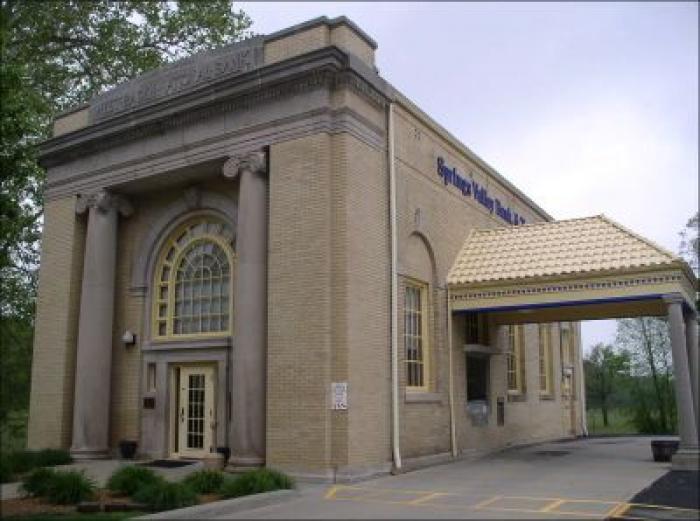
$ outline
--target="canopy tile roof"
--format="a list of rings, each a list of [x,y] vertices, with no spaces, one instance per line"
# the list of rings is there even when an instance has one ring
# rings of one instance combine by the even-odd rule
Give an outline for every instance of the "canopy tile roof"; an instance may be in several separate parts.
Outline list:
[[[628,230],[619,224],[602,215],[598,216],[491,229],[472,230],[448,275],[447,282],[451,285],[483,284],[528,279],[554,278],[580,274],[622,271],[630,272],[640,269],[672,267],[690,271],[684,261],[672,253]]]

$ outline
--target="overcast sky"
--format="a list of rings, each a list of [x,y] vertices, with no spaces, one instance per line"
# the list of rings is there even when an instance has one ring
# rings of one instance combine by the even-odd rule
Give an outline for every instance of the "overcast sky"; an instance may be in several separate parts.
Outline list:
[[[674,252],[678,251],[678,233],[698,207],[698,3],[472,3],[240,3],[241,7],[252,17],[254,32],[266,34],[318,16],[346,15],[378,42],[377,59],[379,73],[557,219],[604,214]],[[614,340],[614,321],[584,322],[584,345]]]

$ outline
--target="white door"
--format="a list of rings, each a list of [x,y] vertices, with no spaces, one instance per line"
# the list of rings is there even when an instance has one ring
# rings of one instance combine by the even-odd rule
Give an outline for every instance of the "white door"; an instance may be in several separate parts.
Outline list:
[[[177,443],[176,454],[182,457],[202,458],[214,452],[213,444],[214,438],[213,434],[216,423],[215,415],[214,378],[214,368],[207,366],[180,366],[177,418]]]

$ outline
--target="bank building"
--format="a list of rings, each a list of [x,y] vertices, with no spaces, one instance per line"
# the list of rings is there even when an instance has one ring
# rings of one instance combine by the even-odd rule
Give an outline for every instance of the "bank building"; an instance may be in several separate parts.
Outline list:
[[[162,67],[120,85],[55,118],[54,135],[39,147],[47,177],[28,437],[29,448],[65,447],[77,458],[115,457],[120,441],[136,440],[138,457],[201,459],[233,469],[265,465],[305,478],[342,481],[495,451],[503,447],[586,434],[580,320],[647,315],[668,317],[671,332],[681,445],[673,465],[697,464],[697,280],[682,260],[602,215],[557,221],[382,78],[375,66],[376,42],[348,19],[323,17],[265,36],[258,36]]]

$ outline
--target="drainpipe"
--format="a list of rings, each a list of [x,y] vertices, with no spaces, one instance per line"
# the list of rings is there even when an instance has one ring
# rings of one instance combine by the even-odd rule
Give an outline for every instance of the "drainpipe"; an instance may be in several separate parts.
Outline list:
[[[390,239],[390,249],[391,265],[390,269],[391,289],[391,392],[392,414],[392,452],[395,471],[399,471],[402,466],[400,450],[399,394],[398,361],[398,288],[397,265],[397,232],[396,189],[394,127],[393,110],[395,105],[391,101],[388,106],[388,119],[387,123],[389,182]]]
[[[452,334],[452,324],[451,301],[449,286],[448,286],[446,291],[447,297],[447,338],[448,360],[448,369],[449,373],[448,377],[449,401],[451,448],[452,457],[456,459],[457,455],[456,430],[455,424],[454,401],[453,376],[453,357]]]

